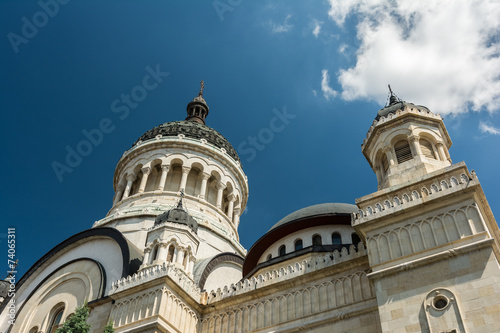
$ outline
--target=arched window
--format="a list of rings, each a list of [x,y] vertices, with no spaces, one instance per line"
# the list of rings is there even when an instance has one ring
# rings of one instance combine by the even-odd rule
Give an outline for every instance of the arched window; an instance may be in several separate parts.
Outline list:
[[[421,148],[422,153],[425,157],[433,159],[436,159],[434,151],[431,143],[428,141],[421,139],[419,141]]]
[[[332,244],[335,245],[340,245],[342,244],[342,240],[341,236],[338,232],[334,232],[332,235]]]
[[[322,239],[320,235],[314,235],[312,239],[313,246],[323,245],[322,244]]]
[[[167,262],[173,262],[174,255],[175,251],[175,249],[174,245],[170,245],[169,248],[167,255]]]
[[[301,250],[303,247],[303,241],[301,239],[297,239],[295,242],[295,251]]]
[[[410,147],[408,141],[404,140],[397,142],[394,147],[398,164],[411,160],[413,158]]]
[[[32,328],[29,332],[30,333],[37,333],[38,331],[38,327],[36,326]]]
[[[54,313],[51,320],[48,332],[51,333],[55,333],[57,329],[61,327],[62,322],[62,318],[64,310],[64,307],[60,307],[62,308],[58,308]]]
[[[280,246],[279,250],[278,253],[279,251],[279,256],[284,256],[286,253],[286,247],[287,246],[284,245]]]
[[[361,241],[360,237],[356,233],[352,233],[351,238],[352,236],[352,244],[356,245],[357,246]]]
[[[270,254],[268,255],[266,260],[268,261],[272,259],[272,254]]]
[[[150,259],[150,263],[152,263],[157,259],[158,251],[158,245],[156,245],[153,249],[151,253]]]

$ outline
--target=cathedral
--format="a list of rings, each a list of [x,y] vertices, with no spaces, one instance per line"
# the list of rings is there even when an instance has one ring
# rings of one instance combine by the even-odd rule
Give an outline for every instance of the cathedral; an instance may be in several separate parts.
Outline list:
[[[88,302],[91,332],[102,332],[107,322],[112,322],[115,332],[187,332],[191,333],[274,332],[426,332],[437,333],[500,332],[500,232],[477,177],[463,162],[453,164],[448,151],[452,143],[442,118],[426,107],[401,100],[391,91],[387,105],[376,113],[360,149],[377,177],[378,189],[360,197],[354,203],[322,203],[297,210],[278,221],[247,250],[239,242],[238,227],[249,196],[248,182],[237,152],[223,135],[205,124],[210,109],[201,90],[188,105],[186,120],[168,122],[153,128],[140,136],[118,161],[113,179],[114,197],[109,213],[91,227],[63,241],[41,257],[17,283],[15,297],[6,297],[0,304],[0,333],[54,333],[78,306]]]

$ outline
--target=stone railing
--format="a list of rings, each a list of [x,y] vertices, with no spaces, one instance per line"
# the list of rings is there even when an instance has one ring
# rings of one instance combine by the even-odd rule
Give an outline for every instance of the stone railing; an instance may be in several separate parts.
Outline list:
[[[112,295],[117,293],[159,278],[168,276],[197,302],[199,302],[201,298],[201,292],[199,288],[189,276],[187,276],[183,270],[176,268],[173,264],[164,262],[162,265],[157,265],[140,271],[130,276],[121,279],[112,283],[110,293],[108,294]]]
[[[266,286],[297,277],[317,270],[336,265],[349,260],[366,255],[365,247],[363,243],[359,243],[356,250],[355,246],[351,245],[348,250],[345,246],[340,252],[336,250],[332,252],[328,252],[299,262],[278,268],[238,282],[238,283],[223,287],[209,293],[207,299],[208,304],[216,302],[232,296],[240,295],[254,290]]]
[[[471,179],[464,173],[450,178],[446,180],[442,179],[434,182],[426,186],[424,185],[418,188],[409,188],[398,191],[392,200],[386,200],[370,204],[371,205],[360,204],[360,209],[353,217],[355,223],[360,223],[366,220],[395,212],[396,210],[401,209],[406,205],[419,204],[422,199],[427,197],[431,199],[437,195],[445,195],[462,189],[468,186],[470,182],[476,179],[475,173],[471,173],[472,179]]]
[[[398,109],[395,113],[391,113],[386,116],[382,116],[379,120],[374,120],[367,133],[366,137],[363,141],[362,148],[366,144],[368,139],[371,135],[375,127],[405,114],[414,114],[424,116],[438,120],[442,120],[442,117],[438,114],[436,115],[429,111],[424,110],[420,110],[417,108],[404,107],[403,109]]]

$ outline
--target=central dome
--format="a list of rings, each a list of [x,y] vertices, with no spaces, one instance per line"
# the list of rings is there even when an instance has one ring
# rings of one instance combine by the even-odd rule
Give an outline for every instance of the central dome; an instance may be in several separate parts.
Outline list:
[[[159,134],[163,137],[176,137],[182,133],[185,137],[201,140],[199,139],[205,139],[209,143],[217,147],[226,151],[228,155],[238,162],[240,161],[239,157],[236,151],[225,137],[215,130],[203,124],[196,122],[183,120],[185,121],[175,121],[162,124],[153,128],[142,135],[133,145],[134,146],[140,142],[143,142],[148,140],[155,139]]]

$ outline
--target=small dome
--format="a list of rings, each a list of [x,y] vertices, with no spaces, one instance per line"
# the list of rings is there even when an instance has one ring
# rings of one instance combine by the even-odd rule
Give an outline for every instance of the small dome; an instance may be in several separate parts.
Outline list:
[[[378,120],[382,117],[385,117],[392,113],[393,114],[395,114],[397,110],[402,110],[406,107],[410,108],[411,109],[416,109],[420,111],[433,114],[432,113],[427,107],[419,105],[417,105],[403,101],[399,101],[397,102],[389,105],[378,111],[377,115],[375,119]]]
[[[183,224],[188,226],[196,233],[198,229],[198,224],[196,220],[183,208],[182,203],[182,199],[177,206],[166,212],[158,216],[155,220],[155,226],[160,224],[164,222],[169,222]]]
[[[342,214],[350,214],[357,211],[357,206],[351,204],[343,203],[324,203],[310,206],[300,209],[286,216],[273,226],[269,231],[270,231],[288,223],[309,218],[317,217],[322,216],[330,216]]]
[[[197,140],[203,139],[221,149],[225,149],[228,155],[232,157],[236,161],[240,161],[239,157],[236,151],[225,137],[215,130],[203,124],[196,122],[183,120],[185,121],[175,121],[162,124],[153,128],[142,135],[133,145],[134,146],[140,141],[144,141],[156,138],[159,135],[166,137],[176,137],[180,134],[182,134],[189,138],[199,139]]]
[[[341,203],[324,203],[303,208],[288,215],[275,224],[269,231],[256,241],[248,252],[243,265],[243,276],[248,276],[254,269],[258,269],[257,265],[260,257],[271,245],[293,233],[302,230],[313,227],[338,225],[351,226],[351,215],[358,210],[357,206],[351,204]]]

